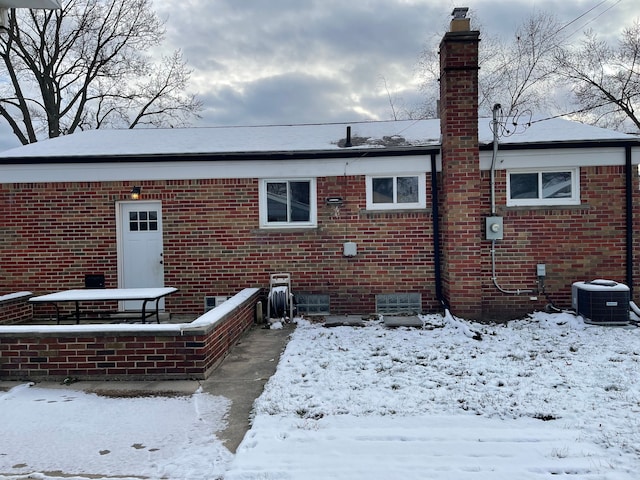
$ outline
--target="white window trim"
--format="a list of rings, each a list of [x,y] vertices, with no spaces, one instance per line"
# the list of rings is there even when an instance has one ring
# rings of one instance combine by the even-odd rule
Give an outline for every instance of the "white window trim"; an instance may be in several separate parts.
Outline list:
[[[384,175],[368,175],[366,178],[366,210],[394,210],[417,209],[426,209],[426,188],[425,184],[426,180],[426,175],[423,171],[422,173],[408,173]],[[395,179],[398,177],[418,177],[418,202],[412,203],[373,203],[373,178],[394,178],[394,194],[398,192],[395,191]]]
[[[531,206],[580,205],[580,171],[579,167],[566,167],[564,168],[550,168],[528,169],[512,169],[506,170],[506,190],[507,206]],[[510,182],[511,174],[517,174],[538,173],[540,182],[540,175],[543,173],[552,173],[554,172],[570,172],[572,177],[571,182],[572,196],[567,198],[549,198],[527,199],[510,199]]]
[[[317,227],[317,203],[316,182],[316,178],[266,178],[259,181],[259,194],[260,228],[270,229],[295,228],[312,228]],[[310,209],[309,216],[310,218],[308,222],[267,222],[267,198],[266,194],[267,190],[266,185],[273,182],[290,182],[293,181],[308,181],[310,185]]]

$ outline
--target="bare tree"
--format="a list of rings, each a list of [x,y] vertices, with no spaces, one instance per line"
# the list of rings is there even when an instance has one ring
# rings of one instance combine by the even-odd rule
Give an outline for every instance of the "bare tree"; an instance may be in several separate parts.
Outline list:
[[[586,32],[583,40],[575,49],[566,49],[560,52],[557,57],[560,73],[570,86],[579,109],[575,116],[586,123],[622,130],[629,128],[631,122],[635,131],[640,131],[640,115],[638,111],[640,104],[640,21],[636,20],[631,27],[625,28],[616,47],[611,46],[591,31]]]
[[[524,21],[514,33],[513,37],[506,40],[486,34],[483,28],[479,50],[479,105],[480,113],[489,115],[495,103],[500,103],[505,116],[510,116],[521,110],[537,110],[549,108],[554,104],[553,98],[549,93],[555,74],[555,65],[553,61],[556,50],[562,42],[562,30],[554,16],[543,12],[537,12]],[[425,81],[422,86],[425,94],[437,99],[437,81],[439,74],[437,48],[429,44],[423,52],[419,62]]]
[[[63,10],[50,11],[13,9],[10,14],[10,26],[0,40],[0,55],[7,70],[9,82],[0,88],[0,114],[8,123],[19,140],[24,144],[36,142],[39,134],[51,138],[84,129],[147,126],[180,126],[197,116],[202,107],[198,99],[184,92],[191,73],[178,50],[156,64],[146,52],[162,43],[164,36],[164,25],[151,9],[151,0],[65,0]]]
[[[557,78],[554,61],[555,53],[563,41],[561,28],[554,16],[544,12],[537,12],[525,20],[516,31],[513,40],[503,43],[495,42],[493,56],[485,53],[484,62],[480,65],[485,72],[481,74],[481,95],[480,104],[485,107],[491,107],[496,103],[500,103],[506,115],[511,117],[515,112],[525,110],[537,111],[549,109],[553,103],[553,97],[549,95]]]

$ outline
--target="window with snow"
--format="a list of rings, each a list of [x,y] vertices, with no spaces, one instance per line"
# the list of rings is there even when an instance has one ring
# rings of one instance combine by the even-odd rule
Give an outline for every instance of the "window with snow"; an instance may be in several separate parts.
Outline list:
[[[277,227],[316,227],[316,189],[314,179],[265,179],[260,182],[260,223],[262,228]]]
[[[565,205],[580,205],[579,186],[579,168],[564,169],[524,170],[508,170],[507,175],[507,206]]]
[[[382,176],[373,176],[367,177],[366,200],[368,210],[411,209],[426,208],[425,174],[418,174],[414,175]]]

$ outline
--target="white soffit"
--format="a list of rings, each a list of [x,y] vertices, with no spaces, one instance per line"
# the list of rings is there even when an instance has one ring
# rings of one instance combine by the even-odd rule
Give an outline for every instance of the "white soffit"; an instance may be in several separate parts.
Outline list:
[[[523,150],[498,150],[497,161],[495,166],[497,170],[525,168],[555,168],[624,165],[626,164],[625,150],[619,147],[600,147],[596,145],[589,148],[558,148]],[[492,159],[492,151],[480,151],[480,166],[482,170],[490,170]],[[632,147],[632,165],[640,164],[640,148]]]
[[[62,8],[61,0],[0,0],[0,8],[22,8],[45,9],[58,9]]]
[[[330,176],[358,175],[412,174],[431,171],[423,155],[409,155],[401,157],[377,157],[334,159],[329,158],[318,161],[311,160],[261,161],[244,160],[244,161],[204,162],[184,160],[172,162],[142,162],[63,164],[2,164],[0,159],[0,184],[17,183],[100,181],[122,181],[206,179],[219,178],[304,178]]]

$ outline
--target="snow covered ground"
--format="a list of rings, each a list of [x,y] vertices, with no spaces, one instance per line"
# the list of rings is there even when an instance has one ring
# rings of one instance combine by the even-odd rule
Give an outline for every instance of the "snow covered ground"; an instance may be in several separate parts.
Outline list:
[[[256,401],[254,424],[234,456],[214,437],[223,424],[229,401],[203,393],[183,398],[112,399],[65,390],[21,386],[0,395],[0,479],[54,479],[70,473],[71,478],[85,478],[89,473],[123,478],[212,479],[238,480],[277,479],[510,479],[573,478],[583,480],[623,480],[639,478],[640,463],[640,329],[634,327],[603,327],[586,325],[572,314],[540,314],[498,326],[473,325],[450,317],[425,316],[425,329],[387,328],[375,320],[362,327],[327,327],[301,320],[262,396]]]

